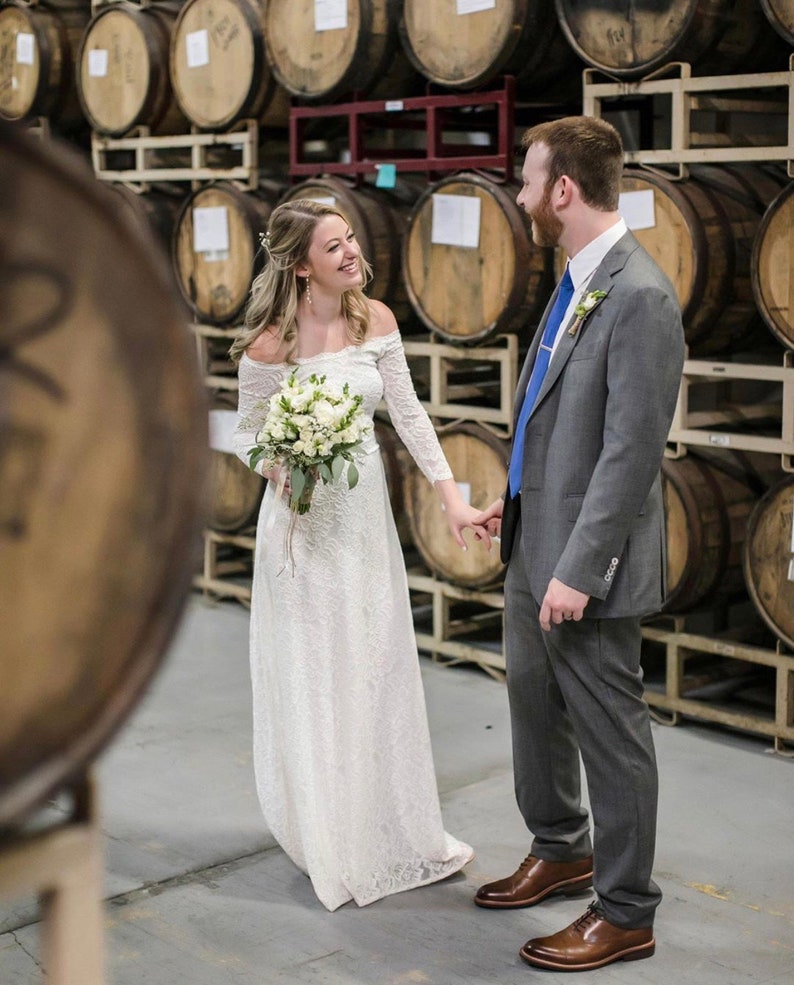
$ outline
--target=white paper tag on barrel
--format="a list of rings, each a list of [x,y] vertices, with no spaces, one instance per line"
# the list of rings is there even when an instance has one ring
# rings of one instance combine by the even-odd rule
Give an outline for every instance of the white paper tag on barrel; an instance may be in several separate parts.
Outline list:
[[[185,40],[186,46],[186,59],[188,68],[195,68],[204,66],[210,63],[208,31],[205,29],[187,33]]]
[[[465,15],[490,9],[495,9],[496,5],[496,0],[457,0],[456,8],[459,16]]]
[[[618,211],[625,221],[628,228],[632,230],[648,229],[656,227],[654,191],[650,189],[620,193]]]
[[[88,73],[91,78],[103,78],[107,76],[108,70],[108,49],[91,49],[88,53]]]
[[[16,35],[16,60],[17,64],[33,65],[35,58],[35,38],[33,34],[21,32]]]
[[[233,439],[237,424],[237,414],[235,410],[214,409],[209,411],[209,444],[211,449],[224,453],[235,454]]]
[[[439,194],[433,194],[432,199],[433,203],[431,237],[432,244],[457,246],[468,248],[477,248],[479,244],[481,202],[480,197]]]
[[[319,32],[347,28],[347,0],[315,0],[314,20],[315,26],[315,31]]]
[[[193,249],[195,253],[202,253],[204,261],[211,262],[228,260],[230,244],[229,233],[228,211],[225,206],[208,206],[193,208]]]

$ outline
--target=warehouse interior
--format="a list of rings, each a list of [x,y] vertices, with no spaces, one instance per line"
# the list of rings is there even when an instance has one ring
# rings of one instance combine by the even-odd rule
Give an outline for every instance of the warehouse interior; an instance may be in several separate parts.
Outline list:
[[[654,961],[582,972],[579,980],[731,985],[792,980],[794,902],[788,861],[794,739],[794,320],[791,232],[794,195],[794,4],[789,0],[670,0],[657,6],[554,0],[0,0],[0,670],[7,684],[0,722],[0,982],[4,985],[307,983],[558,981],[570,975],[526,967],[518,947],[578,916],[591,894],[501,913],[473,906],[477,886],[510,873],[527,852],[529,837],[515,803],[504,657],[504,568],[495,551],[456,549],[431,491],[381,406],[375,424],[406,571],[445,827],[476,850],[463,872],[418,890],[328,913],[263,823],[253,778],[249,627],[255,535],[265,484],[232,453],[239,381],[227,350],[240,330],[252,281],[266,260],[260,238],[276,205],[302,197],[333,204],[350,216],[374,275],[367,292],[395,311],[415,388],[468,501],[484,507],[505,489],[519,371],[566,257],[532,242],[530,221],[516,202],[525,128],[575,113],[605,118],[620,131],[626,153],[620,213],[677,290],[688,351],[662,469],[667,526],[667,595],[663,609],[643,621],[643,668],[662,785],[655,876],[663,891]]]

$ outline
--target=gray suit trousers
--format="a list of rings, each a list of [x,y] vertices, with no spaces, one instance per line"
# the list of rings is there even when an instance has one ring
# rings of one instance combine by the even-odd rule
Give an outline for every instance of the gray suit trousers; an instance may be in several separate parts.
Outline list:
[[[570,861],[594,854],[594,887],[607,920],[621,928],[651,927],[662,894],[651,877],[655,847],[658,781],[654,747],[640,669],[640,627],[638,617],[610,618],[563,622],[546,633],[539,626],[539,606],[530,591],[518,527],[505,582],[506,654],[507,684],[512,726],[515,790],[519,808],[534,839],[531,852],[548,861]],[[580,753],[585,768],[595,839],[591,842],[589,816],[581,803]]]

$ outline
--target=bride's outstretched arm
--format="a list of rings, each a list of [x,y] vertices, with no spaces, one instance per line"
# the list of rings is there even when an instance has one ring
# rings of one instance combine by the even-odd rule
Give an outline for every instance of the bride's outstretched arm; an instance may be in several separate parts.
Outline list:
[[[391,420],[398,434],[421,471],[434,486],[443,503],[448,524],[454,538],[461,548],[467,549],[461,533],[468,526],[474,531],[476,540],[481,540],[490,548],[488,532],[474,522],[480,511],[464,502],[443,452],[431,420],[416,394],[399,332],[395,331],[384,338],[384,348],[377,364],[384,384],[384,396]]]

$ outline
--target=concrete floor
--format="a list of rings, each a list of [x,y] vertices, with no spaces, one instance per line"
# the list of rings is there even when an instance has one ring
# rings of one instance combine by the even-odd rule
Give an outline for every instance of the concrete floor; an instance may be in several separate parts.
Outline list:
[[[193,596],[169,656],[146,697],[97,765],[106,847],[106,943],[110,985],[443,985],[572,981],[570,975],[532,970],[518,958],[518,947],[529,937],[559,930],[583,911],[589,898],[553,900],[531,910],[483,911],[470,901],[478,885],[511,872],[528,850],[528,839],[513,800],[507,703],[504,686],[476,668],[445,668],[421,658],[446,829],[474,845],[478,855],[465,871],[442,883],[395,896],[360,909],[350,904],[330,914],[316,901],[309,883],[274,844],[259,814],[252,779],[246,611],[234,602],[210,605]],[[656,925],[657,953],[652,960],[615,965],[575,976],[576,983],[649,985],[767,985],[794,981],[794,762],[769,753],[768,742],[689,722],[674,728],[654,726],[662,783],[659,839],[655,875],[665,894]],[[0,901],[0,985],[35,985],[43,980],[35,900]]]

